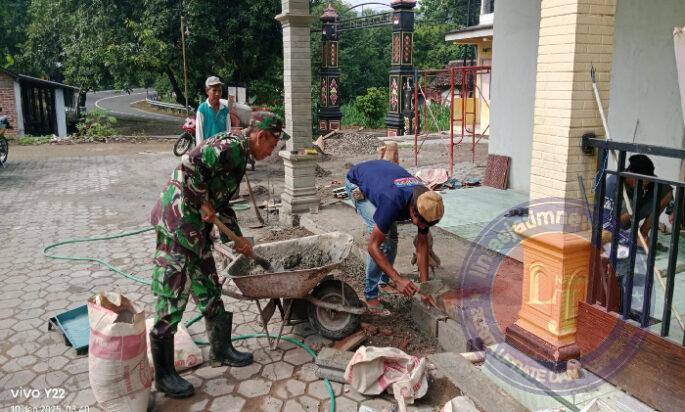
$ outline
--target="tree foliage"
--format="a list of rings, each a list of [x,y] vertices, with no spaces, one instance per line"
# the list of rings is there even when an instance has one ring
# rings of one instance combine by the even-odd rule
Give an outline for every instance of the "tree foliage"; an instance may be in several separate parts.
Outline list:
[[[11,67],[15,65],[16,59],[21,52],[21,44],[26,40],[26,31],[29,21],[29,16],[25,11],[28,7],[30,0],[3,0],[2,5],[2,11],[0,11],[0,67]]]
[[[4,0],[3,10],[0,14],[0,66],[31,75],[79,85],[84,90],[127,89],[137,86],[154,86],[174,92],[178,102],[184,103],[181,17],[187,26],[186,55],[188,66],[188,99],[194,104],[204,97],[204,80],[209,74],[218,75],[229,84],[247,87],[256,105],[273,105],[281,103],[283,89],[282,34],[280,24],[274,18],[281,10],[280,0],[116,0]],[[379,27],[341,33],[339,54],[341,103],[352,102],[371,87],[387,87],[391,48],[391,27]],[[444,42],[444,33],[474,22],[481,0],[422,0],[416,12],[414,62],[416,68],[439,68],[463,56],[463,47]],[[312,90],[316,92],[321,54],[320,32],[313,30],[311,37],[313,83]],[[329,0],[310,0],[310,12],[317,19],[322,13]],[[349,10],[344,0],[331,1],[343,18],[354,16],[358,9]],[[469,2],[472,17],[467,16]]]
[[[180,103],[184,101],[181,35],[181,16],[187,26],[186,53],[188,68],[189,97],[192,101],[204,96],[204,79],[211,74],[217,75],[230,84],[248,86],[254,84],[257,91],[262,91],[261,100],[278,100],[282,89],[282,46],[280,25],[273,17],[280,12],[280,0],[233,0],[229,2],[210,0],[121,0],[114,2],[99,0],[15,0],[26,9],[16,15],[26,16],[25,28],[6,42],[0,43],[0,53],[13,56],[22,48],[25,52],[17,59],[11,58],[13,69],[41,77],[67,81],[87,89],[121,88],[127,89],[137,85],[150,85],[162,76]],[[0,21],[0,33],[6,33],[11,25],[6,16]]]

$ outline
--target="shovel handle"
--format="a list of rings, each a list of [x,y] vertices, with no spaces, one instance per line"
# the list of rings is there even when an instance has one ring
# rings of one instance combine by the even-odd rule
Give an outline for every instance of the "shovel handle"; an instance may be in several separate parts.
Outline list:
[[[240,238],[222,222],[221,223],[220,219],[216,216],[213,222],[219,229],[222,232],[231,240],[237,243]],[[265,259],[252,253],[249,257],[251,258],[258,264],[268,271],[272,270],[270,263]]]
[[[238,242],[240,238],[230,229],[217,217],[212,222],[218,227],[220,231],[226,235],[231,241]]]

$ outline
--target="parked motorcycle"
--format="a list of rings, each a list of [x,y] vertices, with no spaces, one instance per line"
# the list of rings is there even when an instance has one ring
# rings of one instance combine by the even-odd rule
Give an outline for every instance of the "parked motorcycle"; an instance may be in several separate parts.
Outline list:
[[[9,147],[8,143],[5,137],[4,138],[5,131],[11,127],[8,120],[7,116],[0,115],[0,166],[4,167],[4,165],[8,159]],[[0,113],[2,110],[0,107]]]
[[[175,155],[180,157],[188,151],[191,147],[195,145],[195,134],[196,126],[194,117],[187,117],[184,124],[182,125],[183,133],[179,137],[174,145],[173,151]]]

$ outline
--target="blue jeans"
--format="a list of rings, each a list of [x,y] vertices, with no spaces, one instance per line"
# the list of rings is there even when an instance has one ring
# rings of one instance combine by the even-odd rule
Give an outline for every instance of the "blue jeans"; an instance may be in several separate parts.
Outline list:
[[[364,292],[366,300],[378,298],[379,293],[379,285],[385,283],[389,282],[388,275],[384,273],[370,255],[367,255],[365,277],[365,288]],[[373,218],[376,208],[368,199],[363,199],[358,201],[353,198],[352,192],[357,186],[346,179],[345,184],[345,190],[350,198],[353,202],[357,213],[362,219],[367,226],[369,235],[375,225]],[[384,241],[381,246],[382,251],[389,261],[393,266],[397,254],[398,236],[396,223],[393,223]]]

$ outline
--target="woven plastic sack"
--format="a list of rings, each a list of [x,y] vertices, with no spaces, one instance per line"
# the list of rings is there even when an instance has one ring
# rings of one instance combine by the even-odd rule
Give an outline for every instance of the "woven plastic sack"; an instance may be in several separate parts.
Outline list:
[[[88,313],[90,328],[89,353],[89,380],[95,398],[103,409],[111,412],[128,411],[143,411],[147,409],[152,377],[151,370],[146,352],[147,344],[144,313],[123,295],[102,292],[88,300]]]
[[[425,372],[427,359],[409,355],[397,348],[387,347],[382,348],[361,346],[355,353],[346,368],[345,378],[349,384],[362,394],[367,395],[378,395],[390,387],[392,392],[397,392],[409,403],[413,403],[413,400],[424,396],[428,388],[427,378]]]

